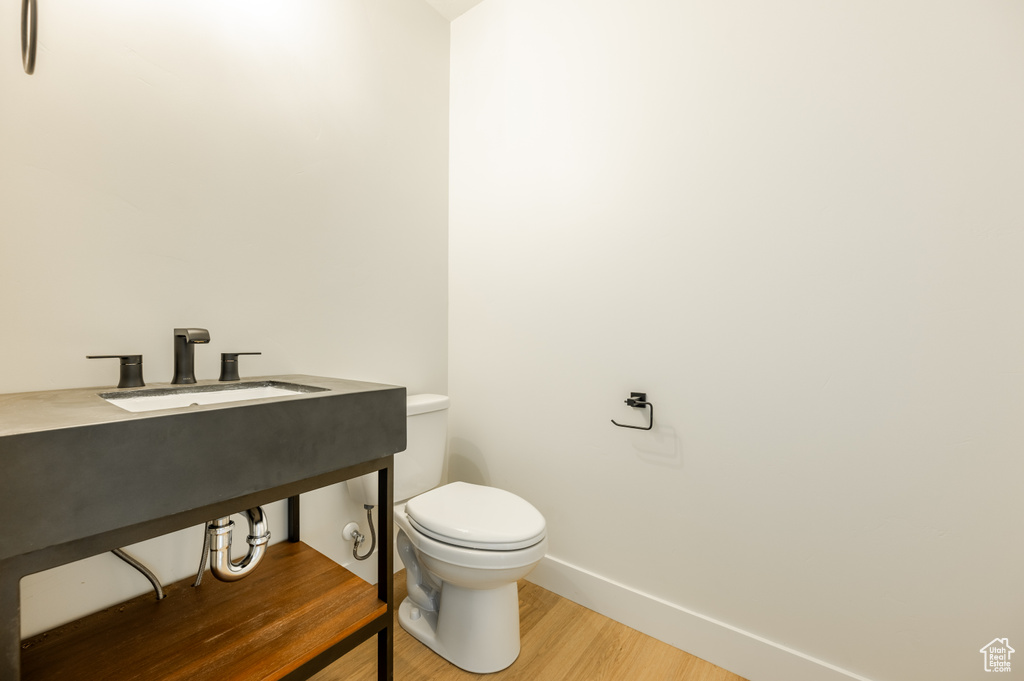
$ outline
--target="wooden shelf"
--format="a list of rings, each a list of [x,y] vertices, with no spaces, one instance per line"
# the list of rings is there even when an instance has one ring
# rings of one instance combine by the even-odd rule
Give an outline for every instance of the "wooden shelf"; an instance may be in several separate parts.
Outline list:
[[[388,605],[379,599],[377,589],[301,542],[271,545],[261,564],[245,579],[232,583],[220,582],[207,573],[200,588],[191,588],[192,578],[166,587],[166,598],[158,602],[150,593],[21,642],[22,681],[192,681],[236,679],[263,681],[282,679],[319,657],[332,660],[388,626]]]

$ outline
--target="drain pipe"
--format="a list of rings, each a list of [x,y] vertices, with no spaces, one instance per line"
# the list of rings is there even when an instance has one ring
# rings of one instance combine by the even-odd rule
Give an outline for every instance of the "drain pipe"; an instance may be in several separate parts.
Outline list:
[[[229,582],[244,578],[256,567],[264,555],[270,536],[265,515],[261,507],[255,507],[246,511],[250,532],[245,541],[250,545],[246,556],[238,561],[232,561],[230,554],[233,523],[228,516],[211,521],[207,529],[210,540],[210,566],[212,574],[219,580]]]

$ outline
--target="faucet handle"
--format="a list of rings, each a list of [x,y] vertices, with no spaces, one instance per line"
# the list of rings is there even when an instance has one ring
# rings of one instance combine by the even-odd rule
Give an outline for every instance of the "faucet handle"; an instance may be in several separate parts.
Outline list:
[[[239,355],[261,355],[261,352],[236,352],[232,353],[221,353],[221,373],[218,381],[236,381],[240,380],[238,369],[238,363],[237,359]]]
[[[133,355],[117,355],[87,356],[87,359],[120,359],[120,371],[118,388],[145,387],[142,372],[142,366],[143,362],[141,353]]]

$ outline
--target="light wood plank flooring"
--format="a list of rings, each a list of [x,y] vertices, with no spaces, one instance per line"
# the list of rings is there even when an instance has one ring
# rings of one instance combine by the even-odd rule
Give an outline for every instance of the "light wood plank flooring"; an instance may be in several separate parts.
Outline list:
[[[450,664],[410,636],[398,625],[395,632],[395,681],[466,681],[473,678],[497,681],[745,681],[738,676],[625,626],[524,580],[519,582],[522,647],[520,657],[510,668],[494,674],[482,675],[466,672]],[[375,639],[365,643],[314,677],[312,681],[376,681],[376,644]],[[396,604],[406,597],[405,574],[403,570],[395,576]]]

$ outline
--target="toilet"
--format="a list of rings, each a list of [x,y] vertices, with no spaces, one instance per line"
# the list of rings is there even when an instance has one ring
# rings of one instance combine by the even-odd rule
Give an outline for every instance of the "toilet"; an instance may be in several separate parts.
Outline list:
[[[458,481],[440,487],[446,445],[448,396],[422,394],[407,397],[407,449],[395,456],[394,477],[398,554],[406,568],[408,596],[398,607],[399,623],[409,634],[458,667],[473,673],[489,673],[503,670],[514,662],[520,651],[519,612],[517,580],[526,576],[547,553],[546,523],[539,511],[526,501],[505,490]],[[376,473],[354,480],[367,504],[377,505]]]

